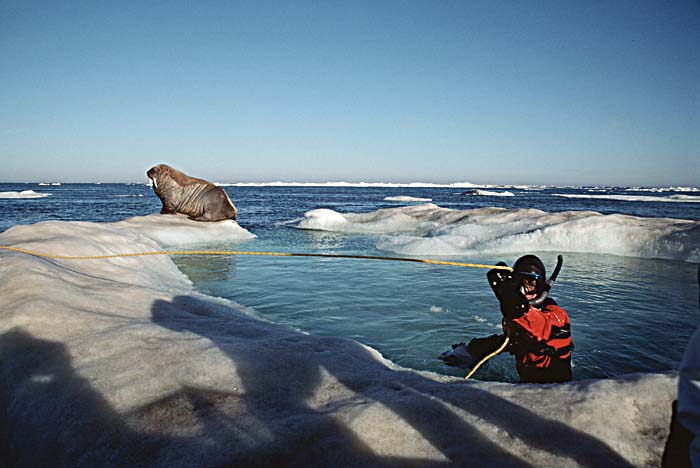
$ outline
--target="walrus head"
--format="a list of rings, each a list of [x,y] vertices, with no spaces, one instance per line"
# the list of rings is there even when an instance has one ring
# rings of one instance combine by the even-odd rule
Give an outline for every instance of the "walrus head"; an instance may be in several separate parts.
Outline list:
[[[200,179],[193,178],[181,172],[166,164],[160,164],[153,167],[147,171],[147,175],[152,182],[155,190],[157,194],[161,192],[166,184],[169,186],[175,185],[180,187],[194,183],[208,183]]]
[[[159,189],[158,184],[159,179],[164,176],[169,174],[172,168],[165,164],[160,164],[155,166],[150,169],[146,173],[148,177],[152,182],[156,191]]]
[[[166,164],[160,164],[153,167],[147,171],[147,175],[153,183],[156,190],[160,187],[157,186],[168,180],[172,180],[179,186],[189,185],[195,183],[209,184],[210,183],[202,179],[191,177],[184,173]]]

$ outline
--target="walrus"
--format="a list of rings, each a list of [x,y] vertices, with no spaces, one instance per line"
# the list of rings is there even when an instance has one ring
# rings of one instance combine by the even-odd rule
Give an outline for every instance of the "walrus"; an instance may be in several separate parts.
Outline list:
[[[191,220],[200,221],[219,221],[227,219],[237,220],[237,210],[224,190],[205,180],[191,177],[165,164],[160,164],[148,170],[146,174],[153,183],[154,191],[163,203],[161,214],[172,214],[179,213],[187,215]]]

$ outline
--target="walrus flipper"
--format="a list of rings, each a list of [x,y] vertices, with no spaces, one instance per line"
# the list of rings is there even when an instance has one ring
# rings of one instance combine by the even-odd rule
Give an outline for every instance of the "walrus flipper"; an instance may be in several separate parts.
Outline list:
[[[166,203],[164,202],[160,213],[163,214],[176,214],[177,212],[175,208],[172,204]]]

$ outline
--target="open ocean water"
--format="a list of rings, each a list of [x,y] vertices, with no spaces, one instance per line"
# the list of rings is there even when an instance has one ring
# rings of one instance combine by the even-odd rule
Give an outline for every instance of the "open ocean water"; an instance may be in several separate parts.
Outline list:
[[[621,214],[645,218],[643,232],[655,233],[677,220],[700,221],[700,189],[684,188],[655,189],[625,188],[488,187],[475,191],[453,187],[225,186],[239,213],[239,223],[258,238],[233,245],[201,246],[243,250],[401,256],[404,244],[414,246],[409,256],[465,262],[493,264],[502,259],[510,264],[523,253],[539,253],[551,273],[558,253],[564,255],[564,266],[551,295],[569,312],[574,343],[574,378],[578,380],[676,368],[700,315],[698,306],[697,263],[700,252],[700,227],[677,234],[669,252],[681,245],[683,253],[663,259],[653,258],[659,246],[616,255],[614,238],[609,251],[595,253],[567,247],[589,237],[625,238],[625,227],[637,223],[632,219],[604,218],[592,232],[581,222],[542,241],[548,248],[517,251],[505,244],[501,252],[470,250],[468,256],[432,246],[461,245],[478,234],[468,226],[448,225],[426,233],[407,232],[391,217],[392,227],[365,232],[297,229],[306,211],[324,208],[340,213],[369,213],[380,217],[378,210],[420,204],[392,201],[391,197],[415,197],[454,211],[481,208],[534,209],[552,213],[593,211],[604,214]],[[202,293],[228,298],[249,307],[267,319],[311,333],[349,337],[379,350],[384,356],[402,366],[452,375],[464,375],[465,371],[444,366],[438,356],[455,342],[500,332],[500,310],[484,276],[487,270],[397,262],[338,259],[261,257],[180,257],[173,260]],[[16,224],[30,224],[47,220],[106,222],[159,212],[161,204],[151,188],[143,184],[0,184],[0,233]],[[503,355],[491,360],[475,377],[486,380],[517,381],[512,355]],[[46,197],[30,198],[29,190]],[[564,243],[562,233],[572,237]],[[556,251],[557,241],[565,248]]]

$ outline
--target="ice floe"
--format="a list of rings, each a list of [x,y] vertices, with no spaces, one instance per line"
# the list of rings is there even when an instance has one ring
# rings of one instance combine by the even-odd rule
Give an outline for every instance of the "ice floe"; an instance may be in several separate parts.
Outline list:
[[[29,199],[44,198],[49,196],[51,194],[45,193],[38,193],[31,190],[26,190],[18,192],[14,191],[4,192],[0,192],[0,199]]]
[[[487,467],[524,466],[658,466],[668,430],[671,400],[677,395],[675,373],[634,375],[556,385],[524,385],[470,381],[398,368],[374,350],[347,339],[308,335],[255,318],[255,313],[235,303],[199,294],[167,255],[83,261],[49,259],[0,250],[0,427],[4,428],[0,452],[8,466],[340,466],[477,465]],[[144,251],[220,239],[223,227],[175,217],[153,216],[116,223],[48,222],[11,228],[0,235],[0,244],[55,254],[85,255]],[[424,205],[424,224],[465,215]],[[250,239],[243,229],[230,238]]]
[[[419,205],[382,209],[367,213],[340,213],[327,209],[310,210],[295,226],[302,229],[384,234],[377,240],[377,247],[386,251],[415,256],[448,255],[470,256],[486,253],[505,253],[531,251],[574,252],[610,254],[625,256],[671,259],[692,262],[700,261],[700,221],[659,218],[647,218],[617,214],[605,215],[590,211],[571,211],[550,213],[534,209],[481,208],[466,210],[452,210],[429,203]]]
[[[667,192],[671,191],[680,192],[700,192],[700,188],[696,187],[691,187],[678,186],[674,187],[630,187],[626,189],[627,191],[646,192]]]
[[[501,192],[478,189],[473,189],[475,190],[470,190],[463,193],[465,195],[477,196],[508,197],[513,197],[515,193],[508,191]]]
[[[429,202],[433,200],[429,198],[424,198],[408,196],[388,196],[384,198],[384,201],[407,202]]]
[[[552,194],[555,196],[567,198],[590,199],[602,199],[635,202],[672,202],[695,203],[700,203],[700,196],[692,195],[678,194],[666,196],[627,195],[605,194],[598,195],[578,194]]]
[[[478,187],[480,186],[467,182],[459,182],[443,184],[436,183],[422,182],[393,183],[391,182],[346,182],[342,181],[314,182],[292,182],[277,181],[273,182],[251,182],[225,183],[217,182],[216,185],[224,187],[227,186],[250,187],[336,187],[381,188],[465,188]]]

